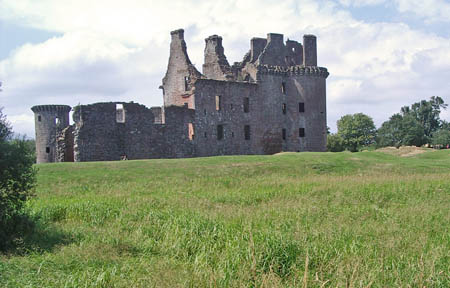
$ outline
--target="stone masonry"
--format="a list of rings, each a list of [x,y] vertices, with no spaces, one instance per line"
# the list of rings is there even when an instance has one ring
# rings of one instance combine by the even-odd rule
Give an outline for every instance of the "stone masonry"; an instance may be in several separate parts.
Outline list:
[[[317,55],[316,36],[304,35],[303,44],[289,39],[285,42],[281,34],[269,33],[266,38],[251,38],[250,50],[241,61],[230,65],[225,55],[221,36],[213,35],[205,39],[204,63],[202,73],[190,62],[184,37],[184,30],[171,31],[170,55],[167,71],[161,86],[164,102],[163,107],[148,108],[136,103],[115,102],[80,105],[73,108],[74,125],[69,125],[69,105],[42,105],[31,107],[35,114],[37,162],[100,161],[130,159],[198,157],[203,156],[253,154],[271,154],[283,151],[326,151],[326,79],[329,74],[326,68],[317,66]]]

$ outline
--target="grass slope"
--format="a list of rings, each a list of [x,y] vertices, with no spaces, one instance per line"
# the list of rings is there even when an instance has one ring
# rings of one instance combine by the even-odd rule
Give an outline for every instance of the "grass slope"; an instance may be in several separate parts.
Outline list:
[[[30,213],[39,217],[38,230],[23,243],[23,252],[0,256],[0,286],[5,287],[234,287],[450,287],[450,236],[449,232],[450,182],[450,150],[403,157],[377,152],[345,153],[286,153],[270,156],[213,157],[209,158],[82,163],[66,163],[39,165],[37,196],[29,204]]]

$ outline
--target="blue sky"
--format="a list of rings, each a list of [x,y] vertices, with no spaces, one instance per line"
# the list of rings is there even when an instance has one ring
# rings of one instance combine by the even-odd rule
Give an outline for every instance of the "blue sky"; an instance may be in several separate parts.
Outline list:
[[[162,95],[158,88],[167,66],[171,30],[184,28],[190,58],[200,72],[203,61],[204,38],[213,34],[222,35],[226,55],[230,63],[240,61],[249,48],[249,40],[253,37],[262,37],[271,32],[284,34],[286,38],[301,40],[304,33],[318,36],[318,64],[328,68],[331,74],[327,81],[327,108],[328,126],[336,131],[336,120],[346,114],[362,112],[372,117],[378,127],[401,107],[435,95],[443,98],[446,103],[450,102],[450,2],[446,0],[285,0],[279,1],[259,0],[197,1],[183,0],[162,1],[68,0],[0,0],[0,79],[3,83],[0,102],[16,132],[34,137],[33,115],[29,107],[39,104],[85,104],[104,101],[134,101],[150,106],[162,105]],[[445,111],[440,117],[450,122],[450,111]]]

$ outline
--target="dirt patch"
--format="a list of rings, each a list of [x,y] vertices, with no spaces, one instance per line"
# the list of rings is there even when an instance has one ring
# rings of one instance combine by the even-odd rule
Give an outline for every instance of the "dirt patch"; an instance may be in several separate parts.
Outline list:
[[[431,151],[431,149],[427,148],[412,146],[402,146],[398,148],[394,147],[386,147],[378,149],[376,151],[398,156],[403,157],[408,157],[420,154]]]

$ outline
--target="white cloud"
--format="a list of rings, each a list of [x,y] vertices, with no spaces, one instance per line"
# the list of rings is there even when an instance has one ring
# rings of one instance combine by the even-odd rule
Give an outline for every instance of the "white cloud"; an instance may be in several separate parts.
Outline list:
[[[441,96],[448,104],[450,87],[445,75],[450,75],[449,39],[418,31],[400,23],[367,23],[354,19],[350,13],[331,1],[295,0],[275,1],[264,0],[232,1],[125,1],[99,0],[95,1],[3,0],[0,4],[0,18],[31,27],[59,32],[64,35],[39,44],[27,44],[14,51],[9,58],[0,62],[0,79],[4,81],[4,90],[0,95],[0,100],[14,125],[22,120],[18,115],[29,115],[31,105],[53,103],[74,105],[78,103],[91,103],[99,101],[136,101],[149,106],[162,104],[162,96],[158,88],[166,68],[169,50],[170,31],[184,26],[190,58],[200,71],[203,60],[204,38],[213,34],[222,35],[226,55],[230,62],[240,61],[249,48],[250,37],[263,37],[270,32],[284,33],[286,38],[301,40],[303,34],[314,34],[318,36],[319,64],[328,67],[331,74],[328,80],[328,125],[334,127],[337,119],[346,113],[364,112],[374,117],[378,125],[403,106],[434,95]],[[430,1],[443,8],[439,11],[422,6],[407,5],[400,0],[396,0],[400,11],[408,12],[415,7],[423,7],[422,15],[433,13],[441,19],[445,19],[447,3],[436,0]],[[364,6],[384,4],[385,0],[339,0],[342,5]]]

